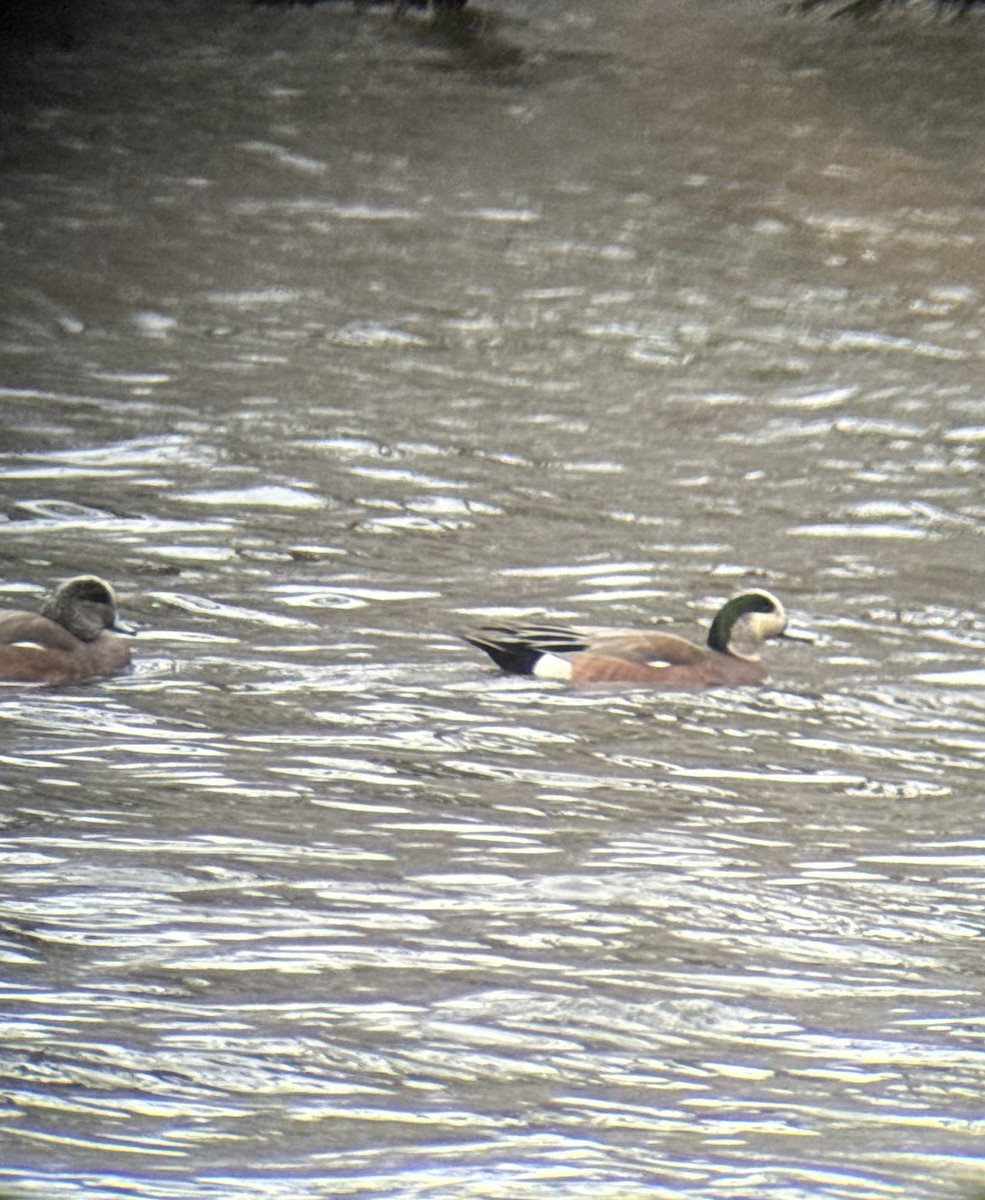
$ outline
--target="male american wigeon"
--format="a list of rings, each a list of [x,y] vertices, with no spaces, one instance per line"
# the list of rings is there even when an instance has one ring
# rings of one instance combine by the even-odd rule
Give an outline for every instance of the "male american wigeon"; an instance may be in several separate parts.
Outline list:
[[[649,630],[590,627],[572,628],[551,624],[486,626],[463,632],[464,639],[487,653],[505,671],[563,680],[575,684],[630,683],[668,690],[758,684],[767,678],[767,668],[756,655],[740,653],[732,644],[733,638],[752,644],[771,638],[786,637],[787,617],[780,600],[764,590],[746,591],[726,601],[713,619],[705,647],[676,635]]]
[[[131,629],[117,619],[115,594],[108,584],[95,576],[80,576],[64,582],[44,602],[38,613],[14,610],[0,614],[0,682],[37,682],[51,684],[74,683],[91,677],[118,674],[127,668],[131,660],[130,648],[113,631],[132,633]]]

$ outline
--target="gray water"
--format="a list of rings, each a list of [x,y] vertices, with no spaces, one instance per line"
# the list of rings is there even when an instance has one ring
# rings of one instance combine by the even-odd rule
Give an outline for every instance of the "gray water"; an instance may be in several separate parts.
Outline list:
[[[789,18],[760,0],[491,0],[454,24],[341,5],[263,9],[233,0],[111,0],[80,11],[75,48],[22,47],[2,68],[0,602],[32,608],[48,585],[82,571],[109,577],[139,632],[132,675],[71,688],[0,691],[3,1014],[0,1188],[19,1197],[241,1198],[883,1200],[981,1196],[985,1185],[983,533],[985,25],[904,17],[865,27]],[[533,617],[673,626],[696,638],[723,597],[750,584],[775,590],[815,642],[769,646],[767,687],[687,695],[578,691],[500,674],[453,631],[482,617]]]

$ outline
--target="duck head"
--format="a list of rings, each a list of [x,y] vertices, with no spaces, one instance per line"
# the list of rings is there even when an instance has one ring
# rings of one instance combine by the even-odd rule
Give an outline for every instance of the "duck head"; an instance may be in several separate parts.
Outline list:
[[[94,576],[80,576],[64,581],[40,608],[41,615],[57,622],[81,640],[88,642],[94,641],[105,630],[131,634],[135,632],[133,628],[120,621],[117,614],[115,594],[109,584]]]

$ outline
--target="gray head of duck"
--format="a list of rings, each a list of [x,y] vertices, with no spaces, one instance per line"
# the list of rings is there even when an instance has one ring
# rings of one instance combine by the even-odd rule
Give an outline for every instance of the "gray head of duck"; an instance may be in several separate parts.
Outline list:
[[[134,630],[119,620],[116,609],[116,598],[111,586],[96,576],[79,576],[63,582],[50,597],[46,599],[40,610],[41,615],[55,621],[84,642],[92,642],[106,629],[131,634]]]
[[[735,638],[748,643],[757,644],[769,638],[778,638],[786,635],[787,615],[781,602],[769,592],[757,589],[741,593],[728,600],[720,609],[713,620],[708,636],[708,647],[723,654],[729,651],[730,642]]]

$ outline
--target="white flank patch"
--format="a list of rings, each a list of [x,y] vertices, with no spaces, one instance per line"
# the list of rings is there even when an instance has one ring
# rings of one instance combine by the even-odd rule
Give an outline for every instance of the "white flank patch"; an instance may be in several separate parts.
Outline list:
[[[547,653],[540,656],[535,663],[532,671],[533,675],[540,678],[562,680],[568,681],[571,677],[572,669],[570,661],[558,655]]]

